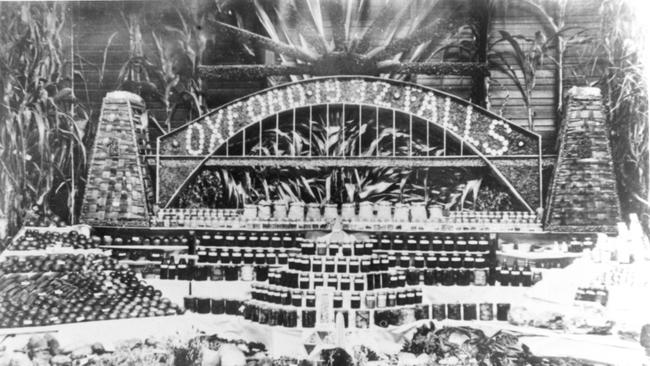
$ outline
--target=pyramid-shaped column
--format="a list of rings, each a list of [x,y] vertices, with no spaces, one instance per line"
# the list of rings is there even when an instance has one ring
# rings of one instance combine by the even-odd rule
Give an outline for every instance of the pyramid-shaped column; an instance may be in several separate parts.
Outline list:
[[[568,93],[565,113],[559,135],[559,145],[558,156],[550,188],[545,223],[546,230],[553,232],[599,232],[616,233],[616,224],[620,219],[620,208],[606,120],[601,98],[600,89],[588,87],[574,87]]]
[[[142,154],[146,140],[146,131],[139,118],[144,110],[144,102],[139,96],[131,93],[119,91],[108,93],[103,100],[102,109],[96,136],[94,141],[80,218],[81,222],[92,225],[111,226],[149,226],[149,213],[147,195],[151,195],[149,178],[143,168],[144,160]]]

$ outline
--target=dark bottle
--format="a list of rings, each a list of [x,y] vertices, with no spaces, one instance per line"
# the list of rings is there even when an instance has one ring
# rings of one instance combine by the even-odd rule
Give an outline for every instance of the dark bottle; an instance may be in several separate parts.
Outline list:
[[[240,250],[238,249],[233,251],[231,255],[231,262],[234,264],[241,264],[242,262],[242,254]]]
[[[406,249],[410,251],[414,251],[418,250],[418,239],[417,235],[413,234],[408,234],[406,238]]]
[[[236,237],[235,233],[231,232],[227,232],[224,236],[225,236],[224,241],[226,246],[236,246]]]
[[[367,283],[367,289],[370,291],[375,289],[375,285],[374,276],[373,274],[368,274],[366,275]]]
[[[350,275],[343,275],[340,280],[340,286],[342,291],[349,291],[351,287],[351,280],[349,276]]]
[[[230,263],[231,261],[230,251],[226,250],[222,250],[220,253],[220,263],[225,264]]]
[[[293,292],[291,297],[292,301],[291,301],[293,306],[296,307],[301,307],[302,305],[302,292],[298,291],[294,291],[296,292]]]
[[[435,270],[433,269],[427,269],[424,273],[424,285],[430,286],[435,284]]]
[[[450,262],[450,267],[453,268],[457,269],[462,267],[462,258],[457,254],[455,254],[451,257]]]
[[[167,279],[176,279],[177,277],[177,272],[176,265],[173,259],[174,258],[170,258],[168,262],[168,274]]]
[[[377,256],[373,256],[371,259],[371,266],[370,270],[373,272],[376,272],[381,270],[381,259]]]
[[[327,280],[327,287],[331,287],[335,289],[339,288],[338,287],[338,277],[337,279],[336,275],[330,275]]]
[[[454,241],[452,237],[450,236],[445,236],[443,242],[443,250],[446,251],[453,251],[454,249]]]
[[[282,244],[284,248],[293,248],[297,246],[296,244],[296,240],[291,232],[284,232],[282,236]]]
[[[367,243],[370,243],[372,246],[373,250],[381,248],[380,247],[380,240],[378,235],[376,234],[370,234],[367,240]],[[365,245],[364,243],[364,247],[365,249]]]
[[[409,285],[418,285],[420,281],[420,271],[413,269],[409,269],[406,274],[406,283]]]
[[[364,291],[365,283],[364,277],[362,276],[358,276],[354,278],[354,290],[357,291]]]
[[[338,258],[336,268],[337,266],[337,272],[340,273],[347,273],[347,260],[343,258]]]
[[[431,246],[433,251],[442,251],[444,248],[443,240],[438,236],[436,235],[434,235],[431,240]]]
[[[522,273],[518,265],[518,261],[516,260],[515,260],[512,268],[510,271],[510,285],[513,286],[519,286],[521,285],[521,281]]]
[[[365,254],[365,247],[363,243],[364,242],[355,242],[354,245],[354,255],[356,256],[360,256]]]
[[[478,241],[476,237],[474,236],[469,236],[467,242],[467,250],[471,252],[474,252],[479,250]]]
[[[364,251],[366,255],[371,255],[373,252],[375,248],[374,243],[367,241],[365,242],[364,243]]]
[[[272,233],[270,240],[271,241],[270,246],[274,248],[281,248],[282,246],[282,237],[279,232],[276,232]]]
[[[392,250],[404,250],[405,245],[404,240],[404,235],[399,233],[394,233],[392,239]]]
[[[381,255],[381,265],[380,270],[383,271],[388,271],[389,267],[389,260],[387,255]]]
[[[325,259],[325,272],[330,273],[336,272],[335,271],[335,263],[334,258],[329,257]]]
[[[266,232],[261,232],[259,235],[259,246],[262,247],[270,247],[270,237],[268,233]]]
[[[266,264],[266,257],[263,251],[261,250],[256,250],[255,252],[255,256],[254,263],[259,265]]]
[[[204,263],[208,262],[208,258],[207,251],[205,248],[201,248],[197,250],[198,260],[200,263]]]
[[[431,243],[428,236],[426,235],[420,235],[418,241],[418,250],[423,251],[427,251],[432,250],[431,245]]]
[[[288,257],[287,253],[283,250],[277,255],[277,263],[280,264],[287,264],[288,258]]]
[[[253,231],[253,232],[248,233],[248,246],[254,248],[258,247],[259,245],[259,237],[258,233]]]
[[[208,252],[207,257],[207,262],[212,263],[217,263],[219,260],[219,251],[215,249],[212,249]]]
[[[243,259],[243,263],[248,264],[253,264],[255,260],[255,257],[252,251],[253,250],[247,249],[244,254]]]
[[[185,259],[181,258],[178,263],[177,268],[177,276],[179,280],[189,280],[189,272],[187,263]]]
[[[397,297],[396,302],[397,306],[401,306],[406,305],[406,299],[407,301],[406,294],[406,293],[402,291],[400,291],[397,295]]]
[[[532,271],[530,265],[528,261],[526,261],[524,267],[521,272],[521,281],[522,285],[526,287],[530,287],[532,283]]]
[[[246,232],[238,232],[236,237],[235,240],[235,246],[240,247],[247,247],[249,243],[248,242],[248,237]]]
[[[510,285],[510,279],[511,275],[508,266],[507,262],[504,260],[501,266],[497,267],[498,272],[497,273],[497,279],[500,285],[502,286],[506,286]]]
[[[467,242],[463,236],[458,236],[455,243],[456,247],[455,250],[462,253],[468,250],[468,247]]]
[[[475,258],[471,256],[466,256],[463,258],[463,262],[462,267],[467,268],[465,269],[470,269],[475,267]]]
[[[371,264],[371,260],[367,259],[363,259],[361,262],[361,272],[363,272],[365,273],[370,271]]]
[[[361,295],[358,293],[353,293],[351,296],[351,308],[354,309],[359,309],[361,304]]]
[[[323,287],[324,287],[324,278],[322,274],[318,273],[314,275],[314,288]]]
[[[160,279],[168,279],[169,273],[169,264],[163,259],[160,266]]]
[[[334,294],[333,305],[334,308],[342,308],[343,306],[343,297],[341,293],[339,292],[338,292]]]
[[[224,233],[220,232],[219,232],[215,234],[213,238],[213,243],[217,246],[226,246],[225,237]]]
[[[353,248],[353,244],[349,243],[343,243],[341,249],[343,256],[348,257],[352,256]]]
[[[380,236],[380,248],[383,250],[390,250],[391,248],[391,241],[390,234],[388,233],[382,233]]]
[[[308,291],[306,297],[305,302],[307,307],[315,307],[315,292],[313,291]]]

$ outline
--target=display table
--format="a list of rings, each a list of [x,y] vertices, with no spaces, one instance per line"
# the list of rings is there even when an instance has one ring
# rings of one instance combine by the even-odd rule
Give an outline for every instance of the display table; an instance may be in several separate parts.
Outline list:
[[[304,344],[309,344],[324,347],[331,346],[334,330],[322,337],[318,336],[315,329],[287,328],[257,324],[238,316],[187,313],[179,316],[112,320],[58,325],[54,326],[1,330],[0,335],[16,334],[2,342],[10,349],[22,348],[33,333],[53,332],[63,348],[80,348],[96,342],[102,343],[109,349],[117,342],[132,339],[159,338],[197,335],[200,331],[209,334],[217,334],[223,338],[260,342],[264,343],[273,357],[286,356],[301,358],[309,357]],[[650,360],[646,358],[644,349],[636,342],[621,340],[613,336],[583,335],[575,335],[536,328],[513,326],[503,322],[469,321],[444,320],[436,323],[436,327],[449,326],[466,326],[478,328],[484,331],[488,336],[502,329],[522,334],[520,341],[529,346],[536,356],[573,357],[621,366],[642,365]],[[361,343],[373,349],[389,353],[396,353],[400,351],[403,339],[408,339],[414,330],[430,321],[420,321],[398,327],[346,330],[346,341],[351,346]]]

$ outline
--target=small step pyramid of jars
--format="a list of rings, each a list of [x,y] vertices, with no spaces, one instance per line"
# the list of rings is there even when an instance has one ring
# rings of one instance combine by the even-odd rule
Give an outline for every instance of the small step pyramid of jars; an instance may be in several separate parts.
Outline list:
[[[337,314],[342,313],[346,326],[350,327],[353,320],[356,328],[366,328],[374,324],[385,327],[391,321],[378,317],[373,310],[379,306],[383,312],[408,308],[411,312],[407,316],[416,319],[428,318],[428,307],[417,308],[422,302],[422,289],[419,285],[413,286],[407,284],[405,270],[389,265],[388,254],[375,254],[373,247],[342,231],[340,223],[336,223],[330,234],[313,239],[305,239],[301,244],[301,253],[289,259],[287,267],[269,269],[268,280],[252,286],[252,300],[247,302],[245,317],[253,321],[271,325],[279,325],[289,327],[301,326],[305,328],[333,326]]]

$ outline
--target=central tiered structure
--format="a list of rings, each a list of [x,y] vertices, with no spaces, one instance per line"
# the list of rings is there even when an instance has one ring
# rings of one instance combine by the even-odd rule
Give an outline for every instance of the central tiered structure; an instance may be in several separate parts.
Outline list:
[[[366,328],[373,324],[387,327],[391,322],[388,317],[375,316],[374,311],[378,306],[384,310],[395,309],[409,309],[404,314],[414,319],[429,318],[428,309],[418,308],[422,301],[422,290],[419,284],[419,272],[416,277],[407,279],[406,269],[398,269],[395,259],[391,262],[387,253],[377,254],[374,242],[357,238],[342,231],[340,223],[335,223],[331,233],[313,240],[304,240],[301,244],[301,253],[290,259],[286,268],[275,268],[270,271],[268,281],[252,287],[252,297],[245,315],[253,321],[290,327],[333,327],[337,312],[342,314],[347,327],[353,318],[356,328]]]

